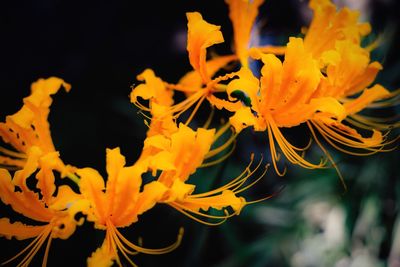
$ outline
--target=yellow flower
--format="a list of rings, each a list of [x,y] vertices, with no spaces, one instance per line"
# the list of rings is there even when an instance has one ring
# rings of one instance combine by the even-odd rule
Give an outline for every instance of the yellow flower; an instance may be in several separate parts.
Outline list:
[[[54,180],[47,179],[45,183],[38,181],[37,187],[43,197],[41,197],[27,186],[27,179],[38,169],[41,154],[41,150],[34,146],[26,151],[27,155],[27,159],[23,169],[16,171],[13,178],[11,176],[8,170],[0,168],[0,197],[3,203],[10,205],[14,211],[41,224],[37,226],[27,225],[20,222],[11,223],[8,218],[0,218],[0,236],[4,236],[10,240],[13,236],[19,240],[31,238],[35,238],[28,246],[15,256],[3,264],[8,263],[25,254],[26,254],[18,266],[28,266],[32,259],[47,240],[46,248],[42,266],[46,266],[47,260],[52,239],[57,238],[66,239],[70,237],[75,230],[77,224],[83,223],[75,221],[74,217],[77,211],[74,204],[81,196],[73,192],[69,186],[65,185],[59,186],[57,195],[53,196],[55,192],[54,175],[48,175]]]
[[[145,139],[144,150],[148,150],[152,149],[153,154],[148,154],[146,158],[143,158],[141,164],[148,167],[156,176],[156,171],[161,170],[156,182],[145,186],[145,190],[148,187],[157,185],[165,190],[163,197],[157,201],[161,203],[166,203],[193,219],[200,222],[210,225],[220,224],[233,215],[238,214],[243,207],[248,204],[243,197],[239,197],[236,195],[250,186],[242,187],[246,180],[253,175],[254,171],[250,171],[249,167],[240,175],[227,184],[219,188],[204,193],[194,194],[195,185],[186,183],[190,176],[199,168],[211,165],[222,160],[223,157],[213,161],[203,162],[208,159],[220,153],[226,148],[226,144],[220,146],[212,149],[212,146],[219,134],[214,129],[210,130],[199,128],[196,132],[183,124],[180,124],[177,132],[172,134],[170,138],[160,135]],[[211,208],[222,211],[222,215],[208,215],[206,212]],[[205,221],[204,218],[210,218],[218,221],[215,223]],[[225,213],[227,208],[231,208],[233,213]]]
[[[196,103],[196,106],[187,120],[186,125],[190,122],[204,100],[209,98],[213,92],[224,91],[224,88],[219,88],[218,84],[222,81],[229,79],[234,74],[228,74],[211,79],[219,69],[226,65],[237,57],[232,55],[217,57],[208,61],[206,60],[207,48],[215,44],[223,42],[224,40],[219,26],[206,22],[198,12],[187,12],[188,24],[188,35],[187,48],[189,56],[189,60],[194,70],[182,77],[178,84],[170,84],[163,82],[157,77],[155,77],[154,72],[147,70],[138,76],[138,80],[145,81],[145,84],[140,84],[133,89],[131,95],[131,101],[142,110],[149,112],[154,116],[153,109],[156,108],[164,114],[168,121],[171,121],[170,115],[174,120]],[[187,95],[187,99],[174,105],[165,103],[166,102],[155,100],[156,98],[165,99],[166,95],[172,95],[171,89],[183,92]],[[138,96],[146,100],[151,99],[149,107],[147,107],[138,101]],[[153,118],[157,121],[162,121],[164,118]]]
[[[26,163],[27,151],[34,146],[40,150],[43,159],[39,161],[39,168],[46,167],[46,164],[50,164],[52,169],[58,170],[64,177],[68,173],[72,173],[73,168],[64,165],[55,149],[51,136],[48,118],[52,101],[51,95],[55,94],[62,87],[68,92],[72,87],[61,79],[55,77],[51,77],[47,79],[41,79],[31,84],[31,95],[23,99],[24,105],[19,111],[12,115],[6,116],[6,122],[0,123],[0,135],[4,142],[8,143],[18,151],[13,151],[0,146],[0,153],[4,154],[0,156],[0,165],[8,169],[15,168],[23,168]]]
[[[318,113],[337,119],[343,119],[344,111],[339,102],[331,97],[310,98],[317,89],[322,76],[317,63],[305,49],[301,38],[291,38],[287,46],[283,63],[275,55],[259,53],[254,55],[256,50],[253,50],[253,56],[261,59],[264,64],[261,70],[261,78],[257,79],[248,68],[242,68],[237,74],[239,78],[232,81],[228,84],[227,91],[230,101],[236,100],[230,94],[237,90],[243,91],[250,100],[250,106],[242,105],[229,120],[238,133],[245,127],[252,126],[258,131],[268,131],[272,161],[277,171],[276,161],[279,157],[276,151],[276,142],[289,162],[308,168],[318,168],[323,166],[324,162],[313,164],[304,159],[299,153],[305,149],[296,147],[289,143],[282,134],[279,128],[296,126],[310,119]]]
[[[349,119],[350,125],[355,119],[357,124],[357,113],[368,107],[372,103],[378,100],[393,97],[391,93],[381,86],[377,84],[370,88],[367,88],[374,80],[378,72],[383,67],[377,62],[370,63],[369,52],[348,40],[343,41],[337,41],[335,49],[324,53],[322,59],[326,65],[326,76],[322,78],[314,97],[325,96],[333,97],[339,100],[343,105],[346,118],[356,116],[353,120]],[[317,116],[309,122],[309,127],[314,126],[330,144],[338,149],[347,153],[358,155],[363,153],[367,155],[382,150],[387,143],[384,138],[379,128],[375,129],[374,123],[366,123],[364,128],[372,131],[373,133],[369,139],[362,136],[354,129],[349,126],[344,125],[341,121],[333,120],[321,116]],[[361,149],[366,152],[357,151],[353,151]],[[343,145],[349,148],[344,148],[339,145]]]
[[[178,84],[172,84],[157,82],[150,82],[146,80],[146,85],[140,85],[133,89],[130,100],[143,110],[150,112],[153,108],[151,103],[149,108],[141,104],[137,100],[138,96],[147,100],[152,93],[154,99],[157,98],[153,93],[155,91],[161,91],[157,88],[163,87],[163,91],[169,91],[164,89],[180,91],[185,93],[187,98],[181,102],[171,106],[163,105],[162,114],[174,114],[173,119],[177,118],[184,112],[196,104],[194,108],[186,122],[186,124],[190,123],[203,101],[207,99],[211,105],[219,108],[224,107],[231,110],[237,109],[238,104],[232,104],[214,96],[213,93],[225,92],[226,86],[223,82],[235,77],[236,72],[227,72],[221,76],[214,77],[221,69],[230,63],[239,59],[241,64],[246,67],[248,66],[249,50],[252,28],[255,20],[258,14],[258,9],[264,0],[249,1],[245,0],[226,0],[230,11],[229,15],[233,25],[234,34],[235,54],[218,56],[214,56],[207,61],[207,49],[213,45],[225,42],[219,26],[206,22],[200,13],[196,12],[190,12],[186,13],[188,24],[187,49],[190,63],[194,70],[187,73],[179,80]],[[265,47],[256,47],[259,51],[280,54],[284,53],[286,47],[263,46]],[[152,111],[153,120],[162,121],[162,118],[155,118]],[[144,80],[139,75],[138,80]],[[149,88],[145,92],[143,88]]]
[[[345,7],[338,11],[335,5],[329,0],[311,0],[309,4],[314,13],[313,18],[308,29],[305,29],[306,33],[304,39],[304,45],[307,51],[311,52],[312,56],[317,59],[321,57],[325,51],[334,50],[336,46],[336,42],[342,40],[347,40],[355,44],[360,44],[361,38],[366,35],[371,31],[371,27],[369,23],[359,23],[359,12],[351,10],[347,7]]]
[[[87,220],[94,222],[97,229],[106,230],[106,236],[102,246],[92,254],[88,261],[88,266],[110,266],[112,261],[115,260],[119,266],[123,266],[118,255],[118,250],[126,258],[131,265],[136,266],[128,256],[140,252],[151,254],[160,254],[170,252],[179,245],[182,235],[181,231],[176,242],[168,247],[160,249],[148,249],[132,243],[124,237],[116,228],[126,227],[137,221],[139,215],[152,208],[163,195],[165,190],[154,182],[147,184],[141,193],[140,189],[142,181],[141,176],[146,170],[141,163],[129,167],[125,167],[125,159],[120,153],[119,147],[114,149],[107,149],[106,154],[106,168],[108,176],[106,185],[101,175],[96,170],[89,168],[78,169],[77,174],[82,178],[79,184],[81,193],[85,201],[82,201],[80,205],[81,210],[87,215]]]
[[[388,99],[375,105],[381,106],[390,105],[398,92],[392,94],[378,84],[366,89],[374,80],[382,66],[377,62],[370,63],[369,49],[360,47],[361,38],[370,32],[369,23],[358,23],[358,13],[345,8],[337,12],[335,6],[328,0],[316,0],[309,3],[314,12],[314,17],[304,39],[291,37],[287,46],[283,63],[274,54],[267,54],[256,48],[251,48],[249,52],[250,56],[263,62],[260,79],[255,78],[251,71],[244,67],[236,74],[239,78],[230,82],[227,87],[228,99],[231,103],[221,100],[215,101],[217,107],[236,112],[229,120],[238,132],[248,126],[253,126],[256,131],[268,131],[271,154],[275,169],[279,156],[276,152],[275,141],[289,162],[308,168],[322,168],[326,163],[313,164],[304,159],[301,154],[304,150],[289,143],[282,134],[279,128],[296,126],[304,122],[308,124],[313,136],[330,161],[335,165],[329,153],[318,140],[313,128],[318,130],[327,141],[339,150],[355,155],[368,154],[386,150],[383,147],[395,141],[386,141],[380,130],[390,126],[363,117],[358,113],[377,100]],[[232,102],[238,103],[231,93],[237,90],[242,91],[251,101],[250,105],[233,106]],[[373,131],[372,137],[363,137],[354,129],[342,123],[343,120]]]

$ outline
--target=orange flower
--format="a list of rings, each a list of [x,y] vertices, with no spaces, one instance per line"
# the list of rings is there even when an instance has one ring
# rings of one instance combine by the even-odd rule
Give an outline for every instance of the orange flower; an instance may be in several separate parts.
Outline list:
[[[46,168],[46,163],[51,165],[51,168],[56,170],[64,176],[73,172],[73,168],[64,164],[59,157],[58,153],[55,149],[51,136],[48,118],[52,101],[51,95],[57,93],[61,86],[68,92],[72,87],[61,79],[55,77],[51,77],[47,79],[40,79],[36,82],[32,83],[31,88],[31,95],[25,98],[23,107],[16,113],[6,117],[6,123],[0,123],[0,135],[2,139],[16,149],[18,152],[7,149],[3,147],[0,147],[0,161],[1,166],[9,169],[16,168],[23,168],[26,163],[27,151],[34,146],[40,150],[43,159],[39,161],[39,168]]]
[[[97,229],[106,230],[106,236],[102,246],[94,252],[88,260],[88,266],[110,266],[114,259],[122,267],[118,254],[118,250],[126,258],[131,265],[136,266],[128,256],[140,252],[151,254],[159,254],[166,253],[173,250],[179,245],[182,235],[181,231],[176,242],[170,246],[162,249],[148,249],[132,243],[124,237],[116,228],[129,226],[137,221],[139,215],[152,208],[163,195],[166,190],[154,182],[147,184],[141,193],[140,189],[142,181],[141,175],[146,171],[142,164],[136,164],[129,167],[125,167],[125,159],[120,153],[119,147],[114,149],[107,149],[106,154],[106,166],[108,177],[106,186],[103,179],[96,170],[89,168],[78,169],[77,173],[81,178],[79,185],[84,201],[80,201],[80,208],[87,216],[87,220],[94,222]]]
[[[27,155],[27,159],[23,169],[16,171],[13,178],[11,176],[8,170],[0,168],[0,197],[4,204],[8,204],[17,212],[24,216],[40,223],[40,226],[33,226],[24,224],[20,222],[11,223],[8,218],[0,218],[0,236],[4,236],[9,239],[14,237],[20,240],[31,238],[35,238],[27,247],[15,256],[3,264],[10,262],[26,253],[26,255],[17,266],[28,266],[32,259],[47,240],[46,248],[42,266],[46,266],[50,246],[52,239],[56,238],[67,239],[74,233],[77,224],[83,223],[75,221],[74,216],[77,211],[74,206],[80,196],[72,191],[71,188],[65,185],[59,186],[57,195],[53,196],[55,192],[54,175],[48,175],[54,180],[47,179],[45,183],[38,182],[37,187],[40,191],[43,197],[41,197],[27,186],[27,179],[37,170],[42,152],[38,147],[34,146],[26,151]]]
[[[371,31],[371,27],[369,23],[359,23],[359,12],[351,10],[346,7],[338,11],[335,5],[329,0],[311,0],[309,4],[314,13],[311,23],[308,29],[305,29],[304,45],[307,51],[311,53],[314,58],[318,59],[323,56],[324,52],[331,50],[335,50],[336,45],[336,41],[347,40],[359,46],[362,37],[367,35]]]
[[[143,158],[142,164],[148,166],[155,176],[157,169],[161,171],[156,183],[165,190],[164,196],[157,201],[161,203],[166,203],[193,219],[200,222],[210,225],[220,224],[228,218],[238,213],[247,203],[243,197],[236,196],[250,186],[242,187],[248,178],[252,176],[255,171],[250,171],[249,167],[240,175],[227,184],[219,188],[200,194],[194,193],[195,185],[186,183],[191,174],[195,173],[196,169],[214,164],[224,159],[224,156],[214,161],[203,162],[208,159],[222,152],[228,146],[225,144],[211,150],[212,145],[218,136],[214,129],[208,130],[199,128],[196,132],[181,123],[177,132],[172,134],[170,138],[160,135],[145,139],[144,149],[152,149],[153,154]],[[230,207],[234,212],[230,214],[224,213],[220,215],[211,216],[206,213],[210,208],[223,211]],[[211,223],[197,217],[215,219],[217,223]]]

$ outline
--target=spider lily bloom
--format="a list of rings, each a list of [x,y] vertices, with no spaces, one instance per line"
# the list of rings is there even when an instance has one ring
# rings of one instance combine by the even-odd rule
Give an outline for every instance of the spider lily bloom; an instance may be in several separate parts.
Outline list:
[[[346,117],[350,117],[349,123],[357,125],[357,119],[363,115],[357,115],[357,113],[368,107],[372,103],[378,100],[393,97],[391,93],[381,86],[377,84],[369,88],[365,88],[372,83],[377,73],[383,67],[377,62],[370,63],[369,54],[366,50],[347,40],[345,41],[337,41],[335,50],[324,53],[322,59],[327,62],[326,77],[322,78],[318,88],[314,95],[315,97],[324,96],[334,97],[342,102]],[[386,144],[391,143],[385,141],[379,129],[375,129],[375,125],[364,119],[364,128],[373,132],[372,136],[368,138],[363,137],[354,129],[338,121],[321,118],[316,117],[310,121],[309,126],[313,125],[331,145],[344,152],[357,155],[374,153],[382,150]],[[344,148],[336,144],[344,145],[349,148]],[[355,149],[365,151],[352,151]]]
[[[254,171],[250,171],[248,166],[245,172],[229,183],[217,189],[207,192],[199,194],[194,194],[195,185],[186,183],[190,176],[195,172],[197,168],[204,167],[220,161],[222,159],[218,159],[213,162],[204,162],[204,160],[216,155],[221,151],[221,147],[210,149],[215,139],[216,134],[214,129],[210,130],[199,128],[196,132],[183,124],[180,124],[178,132],[174,133],[169,139],[161,135],[146,139],[144,146],[146,148],[152,148],[158,152],[148,157],[146,164],[155,176],[157,170],[161,171],[156,183],[160,184],[165,189],[165,193],[159,202],[168,204],[191,218],[209,225],[218,224],[226,220],[227,218],[239,213],[243,206],[247,203],[244,198],[236,196],[250,186],[242,187],[248,178],[253,175]],[[229,208],[233,210],[233,213],[213,216],[203,212],[212,208],[218,210]],[[197,217],[216,219],[220,221],[216,223],[211,223]]]
[[[37,170],[42,152],[39,148],[34,146],[27,150],[27,160],[23,168],[15,172],[13,179],[8,170],[0,168],[0,198],[4,204],[9,204],[15,212],[19,213],[28,218],[41,224],[39,225],[28,225],[17,221],[12,223],[8,218],[0,218],[0,235],[10,239],[14,237],[19,240],[35,238],[28,246],[15,256],[2,264],[8,263],[25,254],[26,254],[22,260],[17,266],[28,266],[43,244],[46,243],[46,247],[44,256],[42,266],[46,266],[48,256],[51,242],[54,238],[66,239],[70,237],[75,230],[76,226],[83,222],[77,222],[74,218],[76,211],[74,203],[80,199],[79,195],[73,192],[69,186],[63,185],[59,186],[56,197],[54,194],[56,189],[53,181],[48,180],[44,183],[38,182],[37,187],[40,191],[41,197],[27,186],[27,179]]]
[[[264,0],[246,1],[248,0],[225,0],[229,8],[229,16],[231,20],[233,28],[234,44],[234,49],[235,53],[233,55],[217,56],[214,57],[203,65],[206,71],[199,71],[195,64],[191,64],[195,70],[188,73],[179,81],[179,84],[186,88],[201,88],[201,85],[206,83],[208,79],[203,78],[206,75],[195,75],[204,72],[208,73],[210,77],[225,66],[232,61],[239,60],[242,66],[248,67],[248,63],[250,43],[252,35],[252,30],[256,18],[258,14],[258,8],[263,4]],[[259,47],[255,46],[262,52],[269,53],[283,54],[285,47],[271,46]],[[201,49],[188,46],[189,55],[193,54],[196,55],[201,54],[197,51]],[[202,35],[204,39],[207,37],[207,33],[205,30]],[[188,13],[187,16],[198,16],[194,13]],[[193,37],[189,35],[188,40]],[[196,36],[196,32],[191,34]],[[194,56],[189,56],[190,58],[194,58]],[[201,51],[205,54],[205,50]]]
[[[264,54],[252,49],[252,56],[261,60],[264,64],[261,70],[261,78],[257,79],[248,68],[242,68],[237,75],[238,79],[232,80],[227,87],[227,91],[230,101],[237,100],[230,94],[238,90],[243,92],[250,100],[249,107],[243,104],[229,120],[238,133],[245,127],[251,126],[257,131],[267,131],[273,164],[278,173],[283,175],[278,169],[276,163],[278,156],[276,149],[276,143],[286,158],[292,163],[307,168],[322,168],[325,164],[324,160],[317,164],[311,163],[303,158],[300,153],[306,148],[299,148],[289,143],[282,134],[280,128],[289,128],[305,122],[317,114],[340,120],[344,118],[344,110],[342,106],[336,99],[329,97],[310,98],[317,89],[322,76],[317,63],[305,49],[301,38],[289,38],[283,63],[275,56],[271,54]]]
[[[119,266],[122,266],[118,253],[120,252],[132,266],[136,266],[128,256],[140,252],[150,254],[160,254],[169,252],[179,246],[183,234],[181,230],[178,239],[175,243],[168,247],[160,249],[148,249],[132,243],[124,237],[117,228],[127,227],[138,221],[138,216],[150,209],[154,206],[166,190],[154,182],[147,184],[142,192],[140,192],[142,181],[141,175],[147,170],[142,164],[136,164],[129,167],[125,167],[125,159],[120,153],[119,147],[114,149],[107,149],[106,154],[106,168],[108,176],[106,185],[103,179],[97,171],[91,168],[78,169],[77,173],[81,178],[79,185],[81,193],[84,199],[80,206],[83,213],[87,215],[87,220],[94,222],[95,228],[106,231],[106,236],[102,246],[95,251],[88,259],[88,266],[112,266],[112,262],[115,260]]]
[[[0,165],[5,168],[10,169],[16,168],[18,169],[23,168],[26,163],[27,151],[34,146],[41,150],[41,157],[47,157],[47,160],[43,160],[39,161],[39,168],[44,167],[42,163],[47,163],[51,160],[52,169],[56,170],[64,176],[73,173],[73,168],[64,164],[59,157],[58,153],[55,149],[51,136],[48,118],[52,101],[51,95],[55,94],[62,87],[68,92],[72,87],[61,79],[55,77],[51,77],[47,79],[41,79],[31,84],[31,95],[23,99],[24,105],[19,111],[12,115],[6,116],[6,122],[0,123],[0,135],[4,142],[8,143],[18,151],[13,151],[0,146],[0,153],[4,154],[0,156]]]
[[[350,8],[345,7],[338,11],[335,5],[329,0],[311,0],[309,4],[314,13],[311,23],[308,29],[305,29],[304,45],[306,50],[311,53],[314,58],[319,59],[323,56],[324,52],[336,49],[336,42],[339,41],[347,40],[359,46],[362,37],[370,33],[371,27],[369,23],[358,23],[359,16],[359,12],[348,9]]]
[[[341,151],[357,155],[374,153],[383,150],[384,146],[393,141],[385,141],[380,130],[385,130],[397,124],[384,123],[385,119],[377,122],[375,118],[369,118],[357,113],[372,105],[384,107],[392,105],[399,92],[391,93],[379,85],[375,85],[371,88],[366,89],[375,79],[376,75],[383,68],[379,62],[370,62],[369,52],[375,47],[375,43],[366,48],[361,48],[361,39],[371,31],[370,23],[358,23],[359,13],[346,8],[336,11],[336,6],[327,0],[315,0],[310,2],[310,6],[314,13],[313,19],[304,39],[304,48],[311,53],[315,59],[319,61],[320,67],[325,74],[313,97],[320,97],[324,96],[337,98],[343,104],[345,110],[347,122],[373,132],[371,138],[366,138],[360,135],[356,130],[337,121],[318,119],[311,120],[308,124],[313,133],[312,124],[322,134],[326,141]],[[366,151],[352,151],[361,149]],[[344,149],[342,145],[349,147]]]
[[[173,115],[174,120],[184,112],[196,104],[194,109],[186,124],[190,123],[191,120],[203,101],[210,96],[214,92],[219,91],[218,84],[222,81],[229,79],[232,75],[227,74],[213,79],[212,78],[219,69],[223,67],[236,58],[236,56],[232,55],[217,57],[206,62],[207,48],[215,44],[222,43],[224,40],[219,26],[206,22],[198,12],[190,12],[186,14],[188,19],[188,39],[187,48],[189,56],[189,61],[195,71],[187,73],[177,84],[172,84],[164,83],[166,90],[174,90],[184,92],[188,97],[181,102],[171,106],[163,105],[164,107],[168,107],[168,112],[164,113]],[[145,79],[146,85],[140,85],[133,89],[130,100],[143,110],[150,111],[152,107],[148,108],[138,102],[138,97],[149,100],[150,92],[159,92],[162,85],[161,83],[150,82],[150,79]],[[141,89],[152,86],[158,87],[144,91]],[[155,99],[158,97],[153,94],[151,98]],[[139,80],[144,79],[138,76]],[[161,91],[166,91],[163,88]]]

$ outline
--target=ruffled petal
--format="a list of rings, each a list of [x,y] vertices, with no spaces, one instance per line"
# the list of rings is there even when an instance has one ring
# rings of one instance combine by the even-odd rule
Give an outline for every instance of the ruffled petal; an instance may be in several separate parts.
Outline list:
[[[0,135],[5,142],[11,145],[20,152],[26,153],[33,146],[39,146],[43,153],[55,152],[55,150],[50,131],[50,126],[48,122],[49,109],[52,102],[51,95],[55,94],[63,86],[67,92],[70,90],[70,85],[66,83],[61,79],[55,77],[51,77],[47,79],[41,79],[31,84],[31,95],[25,98],[24,99],[24,105],[19,111],[12,115],[6,117],[6,123],[0,123]],[[61,169],[56,169],[61,172]]]
[[[358,23],[359,16],[359,12],[350,10],[346,7],[336,12],[336,6],[329,0],[311,0],[309,5],[314,12],[313,18],[305,36],[304,41],[307,51],[311,52],[314,58],[319,59],[324,51],[334,50],[336,42],[342,40],[348,40],[353,43],[360,44],[361,37],[367,35],[371,29],[369,23]]]
[[[126,209],[123,214],[120,215],[118,221],[118,225],[128,225],[137,218],[137,216],[142,214],[146,211],[152,208],[158,202],[164,197],[164,195],[168,188],[160,182],[154,181],[145,185],[143,190],[140,194],[133,208]]]
[[[195,70],[194,70],[187,73],[180,79],[178,84],[182,85],[185,89],[184,91],[187,93],[193,92],[197,91],[202,88],[203,81],[199,73]],[[214,58],[207,61],[206,63],[207,75],[211,78],[221,69],[227,65],[230,62],[238,58],[234,55],[229,55],[227,56],[218,56]]]
[[[138,81],[144,81],[145,83],[140,84],[133,89],[131,93],[130,98],[132,103],[136,103],[138,100],[138,96],[146,100],[150,100],[151,99],[157,103],[161,105],[167,106],[171,106],[173,103],[172,95],[173,97],[173,91],[169,90],[165,87],[164,83],[160,78],[155,75],[154,71],[150,69],[147,69],[137,76]]]
[[[233,191],[229,190],[224,190],[220,194],[212,196],[198,198],[191,196],[178,203],[183,207],[188,210],[193,211],[201,211],[199,210],[208,211],[211,207],[218,210],[222,210],[224,208],[231,207],[237,215],[245,205],[247,203],[243,197],[237,197]]]
[[[176,169],[177,175],[181,180],[185,180],[200,166],[203,161],[206,154],[209,151],[214,140],[215,129],[208,130],[206,129],[200,128],[196,131],[181,123],[179,126],[179,131],[171,136],[171,151],[174,155]]]
[[[35,161],[37,165],[37,159],[32,159],[32,155],[29,159],[24,169],[15,172],[13,180],[10,174],[6,169],[0,169],[0,197],[3,203],[11,205],[13,210],[29,218],[43,222],[49,222],[53,216],[53,212],[45,207],[44,203],[40,200],[38,195],[27,188],[26,183],[26,179],[36,170]],[[21,193],[16,191],[16,185],[20,189]]]
[[[210,79],[209,75],[206,68],[206,49],[212,45],[224,42],[224,39],[220,30],[220,26],[214,25],[207,22],[203,19],[200,13],[196,12],[188,12],[186,14],[188,21],[188,33],[187,48],[189,55],[189,60],[194,70],[198,71],[202,79],[203,83],[207,83]]]
[[[317,88],[322,76],[317,63],[312,57],[310,53],[305,50],[302,39],[291,37],[288,42],[282,69],[282,80],[279,88],[271,88],[270,91],[276,90],[275,94],[276,98],[270,101],[269,108],[277,111],[278,109],[282,112],[287,112],[288,109],[295,110],[297,106],[308,102],[311,96]],[[278,63],[272,63],[276,65]],[[267,90],[263,88],[262,90]]]
[[[249,107],[245,107],[236,111],[234,115],[229,118],[230,122],[235,129],[236,132],[238,133],[245,128],[251,126],[253,126],[256,131],[264,131],[266,127],[265,122],[254,114]]]
[[[258,94],[259,90],[259,81],[253,74],[250,69],[246,68],[247,67],[242,67],[239,72],[237,72],[238,79],[232,80],[227,86],[226,90],[230,101],[238,100],[232,95],[235,91],[239,91],[244,93],[246,98],[247,97],[250,99],[251,103],[249,103],[254,111],[259,112],[259,98]]]
[[[5,238],[10,239],[14,237],[19,240],[22,240],[35,237],[39,235],[46,229],[47,225],[37,226],[32,226],[24,224],[20,222],[17,222],[11,223],[8,218],[0,218],[0,236],[4,236]]]
[[[296,111],[290,111],[286,113],[274,113],[274,120],[278,127],[291,127],[296,126],[309,120],[316,119],[324,121],[339,121],[343,120],[346,116],[346,112],[344,107],[339,101],[335,99],[330,97],[324,98],[316,98],[311,100],[309,104],[299,105]]]
[[[77,169],[77,174],[81,177],[79,185],[80,191],[83,197],[89,201],[91,205],[90,213],[86,215],[88,215],[88,220],[98,222],[98,225],[104,225],[107,217],[108,204],[104,192],[105,188],[105,184],[103,179],[99,173],[95,170],[91,168]]]
[[[226,0],[226,2],[229,6],[229,16],[232,22],[233,26],[234,33],[235,51],[238,56],[240,60],[242,65],[246,67],[249,65],[247,60],[248,56],[247,52],[250,40],[252,28],[256,18],[258,14],[258,9],[260,5],[265,1],[263,0]]]
[[[355,114],[356,113],[362,110],[368,106],[371,103],[378,100],[391,96],[390,92],[380,85],[376,85],[369,89],[365,89],[361,95],[355,99],[345,103],[343,105],[346,110],[347,115]]]
[[[118,257],[116,257],[115,253],[111,252],[108,245],[106,244],[106,240],[105,240],[102,245],[102,246],[97,249],[91,255],[87,260],[87,266],[90,267],[109,267],[113,266],[114,262],[114,260]]]

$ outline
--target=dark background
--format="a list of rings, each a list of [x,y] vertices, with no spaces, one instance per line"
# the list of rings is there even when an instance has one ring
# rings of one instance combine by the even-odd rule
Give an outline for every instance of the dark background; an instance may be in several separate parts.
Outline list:
[[[130,86],[137,83],[136,76],[147,68],[152,68],[164,81],[175,82],[190,68],[186,51],[186,11],[199,11],[208,22],[222,26],[225,42],[213,49],[222,54],[230,53],[232,30],[228,16],[228,9],[224,1],[209,0],[167,1],[39,1],[8,1],[1,4],[0,13],[0,77],[1,85],[0,110],[1,120],[21,107],[23,97],[28,96],[30,84],[41,77],[58,76],[73,86],[70,93],[61,92],[56,95],[49,118],[54,142],[65,162],[80,167],[93,167],[105,174],[105,149],[120,146],[129,163],[133,163],[140,152],[146,129],[141,116],[129,101]],[[132,242],[141,236],[148,247],[159,247],[170,244],[175,238],[179,227],[184,226],[186,230],[182,245],[172,253],[160,256],[140,255],[132,258],[141,266],[210,266],[220,264],[224,266],[290,266],[290,255],[275,253],[271,244],[278,244],[293,233],[279,224],[272,230],[258,222],[249,214],[234,218],[222,227],[210,228],[197,223],[162,205],[142,216],[140,222],[134,225],[128,236]],[[368,184],[365,193],[353,194],[351,185],[359,180],[349,178],[350,191],[338,202],[357,211],[362,205],[364,197],[375,194],[384,202],[389,199],[388,213],[382,212],[380,222],[388,231],[387,237],[380,247],[378,258],[386,262],[391,246],[391,235],[398,209],[398,173],[394,164],[398,159],[398,151],[389,155],[361,159],[338,155],[344,161],[343,168],[353,170],[353,176],[374,160],[379,164],[386,163],[387,177],[380,177],[377,188]],[[385,66],[377,81],[392,90],[400,87],[399,33],[398,1],[384,1],[372,0],[369,7],[370,19],[374,29],[373,36],[384,33],[387,38],[380,49],[372,54]],[[302,26],[307,24],[307,18],[302,15],[306,5],[304,1],[286,1],[268,0],[262,7],[260,13],[264,23],[263,32],[271,43],[284,44],[290,35],[298,35]],[[52,245],[48,265],[53,266],[85,266],[86,257],[102,242],[102,232],[93,231],[90,223],[82,227],[67,241],[55,240]],[[287,179],[277,178],[270,169],[264,190],[258,188],[255,197],[270,193],[284,183],[289,192],[305,179],[308,186],[312,177],[329,177],[326,187],[333,188],[329,193],[335,197],[340,196],[343,191],[334,172],[315,173],[294,169]],[[211,176],[217,174],[226,176],[237,174],[233,171],[227,171],[228,167],[246,165],[250,152],[262,152],[266,147],[265,136],[246,131],[238,142],[238,147],[231,159],[216,171],[203,171],[198,175]],[[1,239],[0,245],[7,248],[0,258],[1,262],[19,251],[12,242]],[[260,236],[281,230],[281,235],[273,235],[262,249],[252,248]],[[280,203],[278,199],[270,205],[292,207],[296,201]],[[39,266],[44,251],[35,257],[34,266]],[[311,187],[309,193],[298,197],[306,198],[315,193]],[[21,249],[27,242],[15,244]],[[351,211],[349,215],[357,217],[358,213]]]

